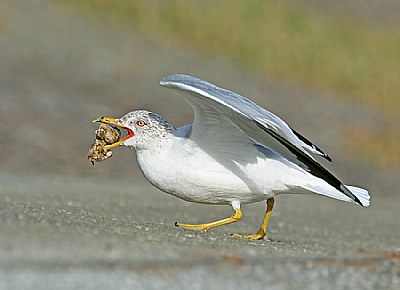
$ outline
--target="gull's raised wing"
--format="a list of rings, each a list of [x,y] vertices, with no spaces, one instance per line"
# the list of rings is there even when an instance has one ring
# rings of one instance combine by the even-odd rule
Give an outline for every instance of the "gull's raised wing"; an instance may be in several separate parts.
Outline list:
[[[231,121],[235,123],[232,113],[236,113],[242,117],[238,119],[247,119],[244,121],[252,121],[253,125],[248,128],[241,128],[243,132],[252,137],[247,130],[255,124],[264,129],[271,130],[271,134],[276,135],[275,138],[282,138],[296,147],[302,152],[314,160],[310,153],[316,154],[322,156],[331,161],[330,157],[315,145],[288,126],[282,119],[248,99],[238,94],[218,87],[210,83],[194,77],[185,75],[177,74],[165,78],[159,83],[163,86],[175,89],[184,92],[192,96],[184,96],[186,100],[190,103],[195,111],[195,124],[198,119],[203,119],[201,115],[205,115],[206,112],[205,107],[218,109],[224,111],[223,115],[230,116]],[[264,144],[282,155],[292,161],[292,156],[285,156],[284,152],[281,152],[280,148],[271,148],[271,144]],[[239,127],[242,124],[235,124]]]
[[[240,95],[197,78],[190,76],[177,74],[164,78],[160,83],[161,85],[184,93],[183,97],[190,103],[194,111],[194,119],[191,138],[198,143],[206,144],[208,143],[226,146],[238,146],[246,144],[247,137],[279,154],[288,160],[307,170],[312,174],[323,179],[340,191],[359,203],[357,198],[334,176],[317,162],[310,153],[321,155],[330,161],[329,156],[308,140],[290,128],[282,119],[248,99]],[[236,142],[236,145],[231,144]]]

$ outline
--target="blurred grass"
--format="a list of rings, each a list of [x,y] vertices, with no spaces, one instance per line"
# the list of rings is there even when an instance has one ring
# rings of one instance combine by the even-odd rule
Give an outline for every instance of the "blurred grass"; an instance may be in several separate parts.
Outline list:
[[[399,147],[400,143],[398,137],[398,131],[395,135],[389,130],[372,130],[367,126],[350,124],[348,127],[343,129],[343,136],[352,136],[348,138],[343,139],[347,153],[351,154],[357,162],[365,164],[373,164],[383,168],[390,169],[400,168],[400,152]]]
[[[220,55],[237,65],[256,72],[267,75],[281,82],[296,82],[303,86],[312,87],[333,91],[344,98],[346,102],[365,104],[390,120],[398,120],[400,111],[400,26],[375,26],[348,18],[330,17],[319,12],[284,1],[187,1],[181,0],[159,1],[122,0],[118,1],[104,0],[58,0],[78,10],[87,16],[116,25],[135,26],[140,30],[153,35],[174,39],[203,51]],[[380,130],[379,136],[365,128],[361,131],[351,130],[354,138],[359,138],[359,142],[349,142],[350,146],[367,160],[372,159],[382,164],[400,166],[400,133],[396,121],[388,121],[389,126]],[[386,144],[390,144],[392,160],[386,160],[383,153],[387,150]],[[364,151],[358,150],[361,143]]]
[[[353,21],[324,16],[314,11],[304,9],[284,1],[190,1],[176,0],[172,1],[98,0],[59,0],[105,20],[112,20],[118,23],[127,22],[151,33],[176,38],[195,47],[222,55],[238,65],[266,74],[280,80],[296,81],[306,86],[331,90],[347,97],[349,101],[368,103],[377,109],[396,114],[400,112],[400,26],[396,26],[380,28]]]

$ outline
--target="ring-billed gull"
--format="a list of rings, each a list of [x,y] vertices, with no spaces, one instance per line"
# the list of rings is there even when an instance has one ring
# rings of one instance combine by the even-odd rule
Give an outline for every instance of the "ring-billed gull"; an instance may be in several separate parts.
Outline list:
[[[118,119],[106,117],[99,118],[93,121],[110,124],[126,129],[129,135],[112,144],[105,146],[106,151],[121,145],[135,148],[139,166],[147,180],[156,187],[165,192],[185,200],[197,203],[231,205],[234,211],[233,216],[218,221],[201,224],[186,224],[177,222],[176,226],[192,230],[201,230],[206,231],[212,228],[238,221],[242,217],[241,204],[266,201],[267,208],[262,225],[255,235],[238,236],[253,239],[263,239],[266,234],[267,225],[274,205],[274,197],[280,194],[289,193],[294,194],[313,193],[369,207],[370,198],[366,189],[345,185],[320,164],[312,155],[318,155],[330,161],[330,157],[310,141],[289,127],[282,119],[243,96],[191,76],[177,74],[165,78],[159,83],[163,86],[181,92],[185,100],[192,106],[194,113],[193,124],[175,128],[159,115],[145,110],[137,110],[129,113]]]

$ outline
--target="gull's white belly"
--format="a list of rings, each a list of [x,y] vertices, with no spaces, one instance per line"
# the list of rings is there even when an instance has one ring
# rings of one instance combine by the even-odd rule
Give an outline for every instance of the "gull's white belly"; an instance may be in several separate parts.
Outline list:
[[[229,204],[233,201],[238,201],[241,203],[249,203],[264,200],[269,196],[261,186],[246,176],[242,169],[232,162],[223,165],[208,155],[201,151],[196,151],[196,154],[177,157],[177,156],[160,153],[138,152],[137,154],[138,164],[146,178],[155,186],[161,190],[185,200],[201,203],[216,204]],[[239,170],[235,174],[232,170]]]
[[[192,150],[162,150],[154,152],[142,151],[137,152],[138,164],[147,179],[155,186],[163,191],[188,201],[212,204],[229,204],[234,201],[242,203],[250,203],[264,200],[276,194],[289,192],[297,185],[299,180],[307,178],[306,174],[275,159],[263,158],[254,158],[255,162],[240,164],[227,157],[223,158],[214,158],[197,147]]]

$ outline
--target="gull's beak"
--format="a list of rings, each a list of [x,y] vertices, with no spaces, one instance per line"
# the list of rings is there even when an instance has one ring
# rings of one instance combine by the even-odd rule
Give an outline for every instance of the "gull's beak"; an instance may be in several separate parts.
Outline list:
[[[92,121],[92,123],[94,123],[99,122],[116,126],[124,129],[128,131],[128,135],[124,137],[116,142],[115,143],[104,146],[104,147],[106,150],[110,150],[123,144],[125,141],[134,136],[134,132],[129,128],[119,123],[119,120],[111,117],[101,117]]]

